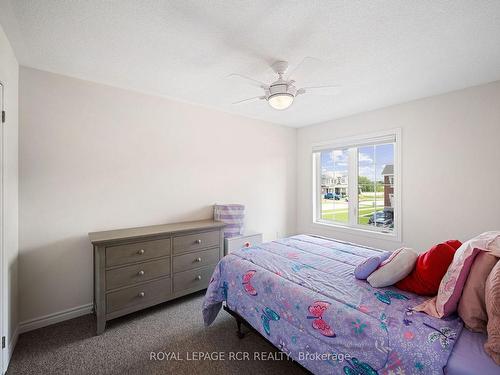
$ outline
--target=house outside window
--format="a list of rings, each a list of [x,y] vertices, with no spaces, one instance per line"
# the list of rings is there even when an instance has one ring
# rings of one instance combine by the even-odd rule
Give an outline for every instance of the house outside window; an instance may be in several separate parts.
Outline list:
[[[401,227],[400,192],[400,129],[364,136],[348,138],[318,144],[313,146],[313,189],[314,213],[313,220],[315,224],[335,227],[342,230],[363,232],[368,235],[372,234],[377,237],[400,240]]]

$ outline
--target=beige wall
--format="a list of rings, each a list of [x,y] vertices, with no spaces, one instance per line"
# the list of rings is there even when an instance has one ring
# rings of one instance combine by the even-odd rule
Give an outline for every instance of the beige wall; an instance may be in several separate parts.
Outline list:
[[[6,122],[3,126],[3,141],[4,195],[3,199],[4,205],[4,252],[7,271],[5,275],[1,274],[6,285],[7,295],[7,307],[1,302],[1,307],[6,315],[7,330],[6,335],[8,341],[9,355],[12,350],[12,342],[16,339],[15,335],[18,321],[17,288],[18,230],[18,84],[19,66],[12,49],[1,27],[0,28],[0,79],[5,85],[5,98]]]
[[[500,229],[500,103],[500,82],[489,84],[428,98],[299,129],[298,133],[297,166],[297,232],[311,232],[390,249],[394,249],[402,244],[360,236],[353,236],[340,231],[312,224],[311,144],[323,141],[388,129],[402,128],[402,240],[405,245],[424,251],[439,241],[455,238],[463,240],[487,230]]]
[[[263,232],[266,240],[292,233],[295,229],[296,130],[236,116],[209,109],[21,67],[20,80],[20,231],[20,296],[21,320],[24,321],[89,303],[92,299],[92,254],[87,232],[117,228],[207,218],[212,215],[211,206],[216,202],[244,203],[247,207],[247,228]]]

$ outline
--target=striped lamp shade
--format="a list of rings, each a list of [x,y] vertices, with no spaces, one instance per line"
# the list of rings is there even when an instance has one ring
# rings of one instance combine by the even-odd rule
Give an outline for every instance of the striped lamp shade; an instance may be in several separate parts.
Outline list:
[[[216,204],[214,207],[214,219],[222,222],[226,223],[224,230],[224,235],[226,238],[238,236],[243,234],[244,216],[244,205],[236,204],[230,204],[220,205]]]

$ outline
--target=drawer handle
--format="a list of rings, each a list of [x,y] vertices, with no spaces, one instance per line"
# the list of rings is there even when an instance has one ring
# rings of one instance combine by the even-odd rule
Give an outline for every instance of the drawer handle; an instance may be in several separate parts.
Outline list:
[[[250,243],[248,242],[247,241],[244,245],[246,248],[250,247]]]
[[[140,295],[138,296],[142,298],[145,297],[145,292],[141,292],[137,295]]]
[[[140,249],[137,253],[140,255],[142,255],[146,252],[145,251],[144,249]]]
[[[201,275],[198,275],[194,278],[197,280],[201,280],[202,279]]]
[[[201,244],[202,242],[202,240],[200,239],[198,239],[194,242],[197,244]]]
[[[195,261],[197,262],[201,262],[202,260],[201,256],[200,258],[199,256],[198,259],[197,257]]]
[[[146,273],[142,270],[140,270],[138,273],[139,276],[142,276]]]

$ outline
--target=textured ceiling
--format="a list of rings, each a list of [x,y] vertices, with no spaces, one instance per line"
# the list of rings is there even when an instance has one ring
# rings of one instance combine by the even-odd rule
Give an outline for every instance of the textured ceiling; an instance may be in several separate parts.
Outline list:
[[[291,1],[263,0],[241,1],[230,0],[128,1],[0,0],[0,21],[12,44],[21,65],[210,106],[218,109],[289,126],[301,126],[500,79],[500,1],[473,0],[385,1]],[[225,77],[231,73],[239,73],[269,82],[274,77],[268,66],[277,59],[287,59],[292,67],[306,56],[318,58],[321,62],[310,61],[296,72],[297,85],[338,84],[342,86],[341,93],[335,96],[303,95],[286,111],[274,111],[263,101],[233,106],[231,102],[262,94],[259,88]]]

